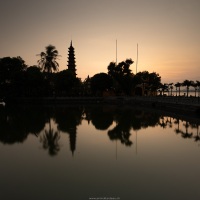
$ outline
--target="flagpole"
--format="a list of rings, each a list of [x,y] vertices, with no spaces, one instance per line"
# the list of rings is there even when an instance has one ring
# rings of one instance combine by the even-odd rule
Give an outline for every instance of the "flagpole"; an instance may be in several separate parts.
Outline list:
[[[137,75],[138,62],[138,42],[137,45],[137,54],[136,67],[136,73]]]
[[[117,38],[116,40],[116,66],[117,64]]]

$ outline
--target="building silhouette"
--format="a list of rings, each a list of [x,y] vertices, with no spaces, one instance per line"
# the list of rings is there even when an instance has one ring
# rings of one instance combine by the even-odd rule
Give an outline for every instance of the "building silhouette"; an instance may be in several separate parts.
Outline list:
[[[72,39],[71,42],[69,49],[68,47],[68,62],[67,67],[68,65],[68,70],[70,70],[76,78],[77,73],[76,75],[76,67],[75,54],[74,47],[72,45]]]

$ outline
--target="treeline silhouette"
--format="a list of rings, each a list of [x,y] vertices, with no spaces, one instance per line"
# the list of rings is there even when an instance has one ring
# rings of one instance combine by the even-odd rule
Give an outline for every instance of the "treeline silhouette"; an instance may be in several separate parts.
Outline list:
[[[77,88],[81,87],[80,79],[74,77],[72,73],[68,70],[64,70],[58,73],[51,73],[43,71],[42,72],[38,66],[33,66],[27,67],[24,61],[20,57],[14,58],[7,57],[0,59],[0,92],[1,98],[5,98],[24,97],[47,97],[56,95],[61,96],[66,95],[64,94],[71,95],[77,95],[76,87]]]
[[[69,138],[70,151],[71,151],[73,155],[76,149],[77,133],[77,128],[82,122],[84,120],[93,125],[96,129],[100,130],[107,131],[108,137],[111,141],[120,141],[121,144],[129,147],[135,142],[130,140],[131,132],[150,127],[174,128],[174,132],[181,135],[184,138],[190,138],[196,141],[200,141],[199,128],[199,122],[196,122],[184,120],[177,117],[173,117],[148,110],[143,110],[131,107],[105,106],[101,105],[97,106],[90,106],[78,105],[76,106],[62,106],[58,107],[46,106],[18,106],[0,107],[0,141],[4,144],[11,144],[24,142],[30,134],[34,135],[39,138],[43,148],[47,150],[51,156],[58,154],[60,148],[59,141],[61,132],[68,134]],[[114,127],[112,126],[114,122]]]
[[[68,69],[59,72],[59,65],[56,59],[59,55],[54,45],[49,45],[46,47],[46,51],[39,54],[40,58],[37,65],[31,66],[27,66],[21,57],[8,57],[0,58],[0,98],[9,99],[20,97],[33,97],[76,96],[91,96],[114,95],[132,95],[135,93],[142,95],[142,91],[135,91],[136,85],[143,84],[140,88],[144,88],[152,93],[158,89],[161,83],[161,77],[156,72],[150,73],[148,71],[140,72],[135,75],[131,72],[130,65],[134,63],[131,59],[127,59],[124,61],[118,63],[112,62],[107,66],[107,73],[98,73],[91,77],[88,76],[83,82],[80,78],[76,77],[76,70],[74,50],[71,43],[69,50],[69,54]]]
[[[189,92],[191,87],[193,88],[194,92],[194,97],[200,96],[200,81],[196,80],[196,81],[191,80],[187,80],[187,79],[182,82],[172,83],[167,83],[161,84],[161,85],[158,91],[160,94],[161,95],[166,94],[166,92],[168,96],[174,96],[174,88],[175,90],[175,96],[181,96],[181,89],[183,89],[185,88],[186,93],[183,94],[188,97],[189,97]]]
[[[173,95],[172,92],[175,88],[176,92],[176,96],[180,96],[181,87],[186,87],[186,95],[189,96],[189,91],[190,87],[194,87],[195,95],[196,97],[198,90],[200,93],[200,81],[196,80],[196,82],[191,80],[186,80],[182,82],[172,83],[161,83],[161,77],[158,73],[145,71],[134,74],[130,68],[133,63],[132,59],[127,59],[124,61],[118,63],[112,62],[107,66],[107,73],[98,72],[98,73],[91,77],[88,76],[85,80],[82,80],[76,76],[76,70],[74,50],[72,43],[69,49],[68,64],[65,70],[59,71],[59,64],[56,57],[60,56],[54,45],[48,45],[45,52],[41,52],[38,56],[40,56],[37,65],[31,66],[27,66],[24,60],[20,57],[6,57],[0,58],[0,98],[6,100],[14,100],[15,98],[24,97],[53,97],[86,96],[115,96],[122,95],[131,96],[138,95],[143,96],[158,95],[164,95],[168,94],[168,96]]]

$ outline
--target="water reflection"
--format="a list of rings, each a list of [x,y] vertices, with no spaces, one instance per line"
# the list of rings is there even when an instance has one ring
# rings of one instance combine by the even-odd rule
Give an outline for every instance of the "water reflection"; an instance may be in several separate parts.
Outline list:
[[[106,107],[100,106],[96,108],[95,107],[89,108],[89,107],[85,109],[89,110],[85,112],[87,113],[90,112],[91,121],[95,128],[99,130],[106,130],[112,125],[114,118],[113,120],[114,114],[113,116],[113,111],[112,107]]]
[[[55,121],[58,125],[58,130],[59,130],[68,134],[69,134],[70,148],[70,149],[73,155],[76,149],[76,140],[77,130],[77,126],[81,124],[83,112],[83,107],[81,106],[73,106],[69,107],[57,107],[55,111]]]
[[[109,139],[112,141],[120,141],[121,144],[129,147],[133,145],[135,141],[131,141],[130,137],[133,132],[150,127],[159,127],[173,129],[175,133],[185,139],[192,139],[196,142],[200,141],[199,126],[200,123],[198,119],[193,120],[184,118],[177,115],[172,115],[156,111],[157,110],[147,110],[130,107],[121,107],[104,105],[92,106],[77,105],[75,106],[29,106],[0,107],[0,141],[5,144],[23,143],[27,138],[29,134],[35,135],[35,137],[38,137],[44,149],[48,151],[50,156],[57,155],[61,147],[60,147],[59,141],[61,136],[60,132],[68,134],[69,138],[70,150],[73,156],[76,149],[77,137],[77,128],[84,121],[93,126],[98,130],[106,131]]]
[[[60,149],[59,143],[58,142],[60,138],[60,134],[59,132],[54,130],[51,126],[51,120],[49,119],[48,125],[49,125],[47,129],[45,128],[44,132],[41,134],[40,138],[40,142],[44,143],[43,144],[43,148],[45,149],[48,149],[49,155],[53,156],[57,154]]]
[[[5,144],[12,144],[18,142],[24,142],[29,134],[33,134],[37,136],[39,132],[43,130],[46,122],[46,118],[45,114],[44,109],[43,107],[37,108],[37,109],[29,107],[0,107],[0,141]]]
[[[192,126],[195,130],[196,128],[196,135],[194,136],[195,140],[195,142],[199,141],[200,140],[199,129],[199,125],[197,124],[192,124]]]

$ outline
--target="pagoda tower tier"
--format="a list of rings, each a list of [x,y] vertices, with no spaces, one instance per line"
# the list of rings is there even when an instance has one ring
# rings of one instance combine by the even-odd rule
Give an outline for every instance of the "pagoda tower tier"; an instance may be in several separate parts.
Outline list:
[[[76,63],[75,54],[74,47],[72,45],[72,40],[70,46],[68,49],[68,62],[67,67],[68,65],[68,70],[69,70],[76,76],[77,75],[76,72]]]

